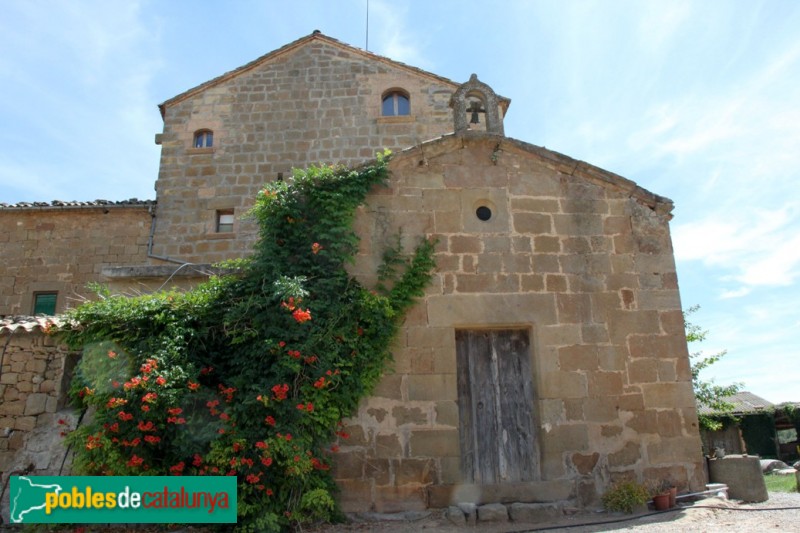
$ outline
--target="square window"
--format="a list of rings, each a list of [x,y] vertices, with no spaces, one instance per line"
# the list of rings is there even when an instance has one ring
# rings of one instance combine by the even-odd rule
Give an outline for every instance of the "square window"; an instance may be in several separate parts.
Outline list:
[[[35,293],[34,296],[33,315],[56,315],[57,292],[50,292],[44,293]]]
[[[226,233],[233,232],[234,220],[234,213],[231,209],[227,211],[217,211],[216,224],[216,231],[219,233]]]

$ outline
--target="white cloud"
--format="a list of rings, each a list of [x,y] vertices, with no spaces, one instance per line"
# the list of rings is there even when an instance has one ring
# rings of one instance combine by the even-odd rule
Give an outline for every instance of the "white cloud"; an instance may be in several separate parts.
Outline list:
[[[720,295],[720,299],[728,299],[739,298],[747,295],[751,293],[752,289],[746,287],[742,287],[734,290],[724,290]]]
[[[699,220],[676,225],[672,232],[677,261],[699,261],[720,271],[719,279],[733,280],[745,286],[735,291],[724,293],[723,297],[743,296],[746,287],[790,285],[800,274],[800,203],[788,203],[780,208],[772,211],[744,207],[733,213],[716,211]]]
[[[370,50],[395,60],[417,67],[429,70],[434,69],[434,63],[422,53],[426,43],[424,37],[407,24],[408,16],[408,5],[396,2],[388,3],[381,0],[371,0],[369,4],[370,33]]]

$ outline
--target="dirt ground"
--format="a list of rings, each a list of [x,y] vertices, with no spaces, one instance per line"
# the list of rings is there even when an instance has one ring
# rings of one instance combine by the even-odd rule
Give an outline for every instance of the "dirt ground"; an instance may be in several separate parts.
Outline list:
[[[710,498],[664,512],[635,515],[610,515],[604,512],[592,513],[579,513],[553,522],[530,524],[523,523],[481,524],[474,526],[454,526],[439,512],[415,521],[381,521],[355,522],[306,530],[315,533],[341,533],[364,532],[395,533],[415,532],[420,533],[453,533],[463,531],[479,533],[495,533],[541,531],[557,531],[573,533],[588,533],[614,531],[632,531],[654,533],[671,532],[684,532],[701,533],[705,532],[760,533],[767,531],[800,531],[800,493],[771,493],[768,501],[756,504],[747,504],[739,501]]]
[[[670,511],[633,515],[610,515],[604,512],[590,513],[579,513],[546,523],[481,523],[476,526],[454,526],[444,517],[442,512],[433,512],[416,520],[387,520],[387,515],[378,521],[355,520],[350,523],[301,529],[302,533],[344,533],[365,532],[388,533],[450,533],[463,532],[486,533],[515,533],[541,531],[584,533],[619,531],[633,531],[647,533],[674,533],[678,532],[705,533],[761,533],[765,531],[800,531],[800,493],[771,493],[768,501],[755,504],[748,504],[737,501],[712,498],[684,505]],[[63,533],[166,533],[168,529],[156,526],[141,526],[99,527],[90,525],[78,528],[74,527],[48,531]],[[20,526],[0,525],[0,532],[24,532]],[[206,529],[189,527],[171,533],[203,533]]]

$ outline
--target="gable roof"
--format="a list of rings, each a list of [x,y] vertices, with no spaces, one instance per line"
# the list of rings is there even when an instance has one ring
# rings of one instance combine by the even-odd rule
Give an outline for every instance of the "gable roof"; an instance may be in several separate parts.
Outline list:
[[[740,391],[729,397],[723,398],[725,402],[734,406],[729,414],[739,415],[759,413],[774,407],[774,404],[748,391]],[[698,411],[702,415],[713,415],[720,413],[705,405],[700,405]]]
[[[452,85],[455,90],[461,84],[452,80],[410,65],[349,45],[323,34],[318,29],[310,34],[285,45],[258,58],[246,64],[175,96],[158,105],[163,120],[166,108],[198,94],[206,90],[294,51],[315,41],[319,41],[343,50],[363,57],[369,60],[377,61],[445,84]],[[511,101],[508,97],[498,96],[505,115]]]
[[[443,153],[458,149],[471,140],[485,140],[495,144],[495,151],[514,150],[525,153],[539,159],[560,172],[608,187],[613,187],[621,191],[657,212],[671,218],[674,205],[671,199],[655,194],[624,177],[586,162],[574,159],[568,156],[552,150],[502,135],[478,131],[468,131],[460,133],[450,133],[405,149],[399,152],[396,157],[419,157],[421,152],[423,158],[432,158]]]

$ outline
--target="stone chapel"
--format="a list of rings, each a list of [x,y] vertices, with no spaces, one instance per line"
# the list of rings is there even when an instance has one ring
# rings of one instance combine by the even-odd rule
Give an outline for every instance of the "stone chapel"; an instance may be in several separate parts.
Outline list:
[[[41,335],[41,323],[10,318],[15,315],[55,314],[85,298],[89,281],[103,283],[119,294],[143,293],[166,285],[189,286],[212,273],[214,262],[246,255],[256,236],[255,226],[242,217],[265,182],[291,178],[291,169],[319,162],[359,165],[386,148],[393,150],[389,187],[373,190],[355,221],[362,245],[351,273],[368,285],[386,239],[400,231],[410,244],[425,236],[438,238],[434,279],[405,322],[394,346],[395,368],[347,422],[350,438],[337,453],[335,473],[344,510],[389,512],[447,507],[456,503],[539,503],[553,507],[598,505],[600,496],[616,479],[669,480],[685,491],[702,488],[705,478],[679,290],[669,228],[673,203],[625,178],[553,151],[505,136],[503,121],[511,103],[474,75],[463,84],[345,44],[317,31],[160,104],[164,127],[155,140],[162,148],[155,200],[64,202],[0,205],[0,319],[0,347]],[[53,368],[52,386],[44,392],[35,378],[38,366],[3,357],[0,422],[8,431],[0,439],[0,470],[6,471],[27,452],[26,442],[38,427],[53,423],[66,362]],[[35,393],[57,399],[37,401],[37,409],[27,409]],[[16,446],[8,445],[8,433],[17,431]]]

